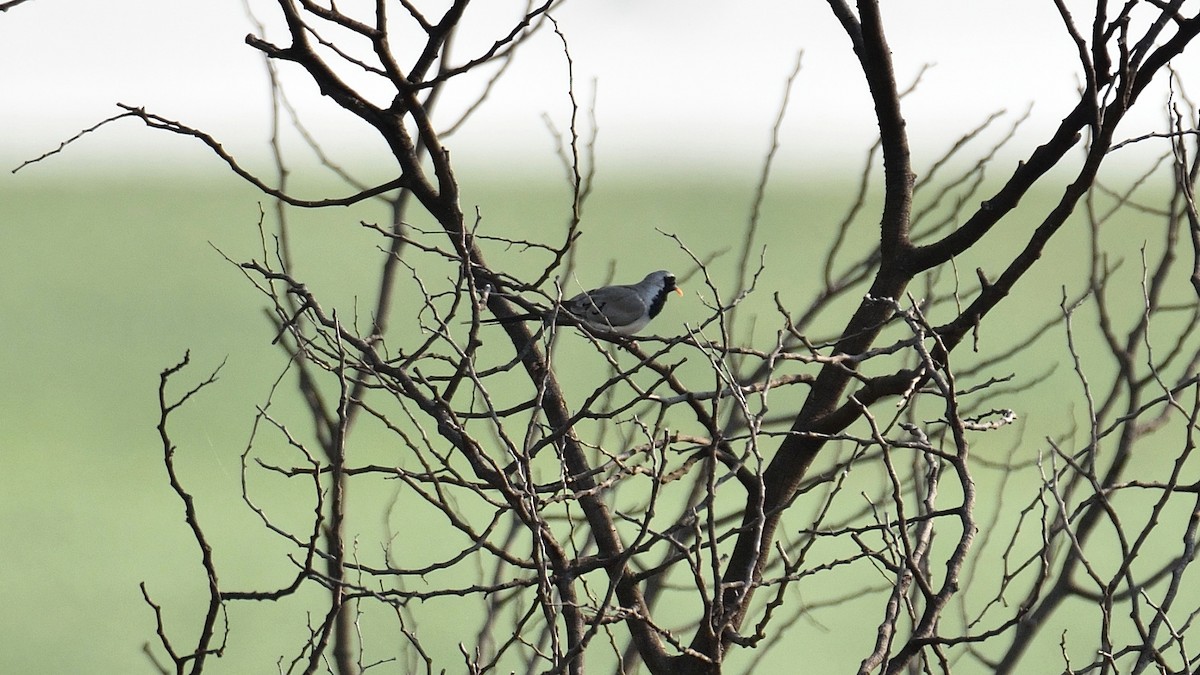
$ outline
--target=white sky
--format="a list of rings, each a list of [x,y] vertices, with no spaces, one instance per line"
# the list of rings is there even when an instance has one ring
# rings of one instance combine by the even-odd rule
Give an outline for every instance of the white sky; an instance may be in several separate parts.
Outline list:
[[[874,132],[867,90],[845,37],[824,1],[575,0],[554,13],[570,43],[580,97],[588,103],[593,79],[598,83],[599,153],[610,163],[654,169],[752,163],[762,157],[786,78],[802,48],[805,54],[784,130],[784,164],[817,169],[833,161],[855,165]],[[213,133],[240,157],[260,152],[267,133],[268,107],[262,58],[242,41],[252,29],[240,0],[118,0],[31,0],[0,16],[0,155],[5,171],[114,112],[116,101],[133,104]],[[885,15],[899,79],[910,82],[922,64],[934,64],[905,106],[910,130],[920,152],[932,156],[992,112],[1006,107],[1013,118],[1035,103],[1030,133],[1052,127],[1068,110],[1077,79],[1075,53],[1050,0],[888,0]],[[541,115],[547,112],[561,128],[567,124],[565,62],[557,36],[547,30],[528,46],[484,108],[451,144],[459,159],[495,161],[492,151],[517,151],[521,163],[552,163],[551,142]],[[157,163],[201,159],[202,153],[186,141],[148,130],[128,121],[92,137],[56,161],[83,163],[135,161]],[[371,136],[361,123],[319,96],[294,66],[285,66],[290,92],[311,127],[339,149],[371,147]],[[499,35],[518,10],[503,0],[481,0],[468,9],[478,17],[458,53],[473,53]],[[274,0],[250,0],[256,15],[276,28],[267,35],[282,39]],[[464,82],[448,94],[443,112],[449,112],[477,90],[478,80]],[[1077,3],[1085,26],[1089,2]],[[362,0],[344,0],[338,6],[349,10]],[[404,19],[396,2],[396,23]]]

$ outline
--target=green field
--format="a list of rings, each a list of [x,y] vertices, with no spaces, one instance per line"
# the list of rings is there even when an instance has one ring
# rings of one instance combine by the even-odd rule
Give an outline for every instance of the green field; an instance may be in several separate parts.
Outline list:
[[[155,639],[153,615],[137,587],[142,581],[164,610],[169,628],[184,636],[194,630],[205,591],[194,544],[184,526],[180,504],[168,487],[156,430],[158,373],[190,351],[193,365],[175,386],[180,390],[225,362],[219,379],[174,421],[180,469],[196,492],[201,516],[212,528],[223,585],[240,588],[271,587],[288,578],[287,548],[266,532],[240,502],[239,465],[255,411],[286,364],[262,310],[266,301],[218,249],[236,262],[261,257],[260,203],[270,216],[272,205],[234,177],[187,171],[122,175],[92,175],[37,167],[0,179],[0,354],[0,589],[0,673],[153,673],[142,647]],[[667,184],[641,179],[602,181],[585,209],[577,272],[582,284],[605,282],[615,257],[617,278],[640,278],[643,270],[668,267],[683,275],[692,271],[688,256],[656,229],[677,234],[700,258],[737,245],[750,211],[755,178],[743,176]],[[772,185],[755,251],[764,248],[767,270],[749,307],[765,316],[756,336],[767,338],[779,321],[770,315],[773,293],[802,295],[830,239],[830,225],[840,218],[852,183],[787,177]],[[372,304],[378,242],[358,224],[386,217],[379,206],[292,215],[299,275],[345,313]],[[464,211],[480,210],[481,231],[557,241],[561,236],[570,197],[555,178],[484,176],[463,180]],[[306,617],[292,603],[235,608],[229,658],[212,665],[220,672],[274,672],[276,657],[296,652]],[[1000,347],[1034,317],[1054,316],[1065,284],[1072,295],[1082,286],[1078,236],[1054,244],[1056,263],[1038,271],[981,337],[982,353]],[[1009,401],[1027,423],[1028,452],[1077,410],[1064,397],[1078,386],[1064,363],[1053,378]],[[819,646],[844,629],[870,640],[851,608],[798,638],[797,649]],[[671,305],[654,328],[666,335],[703,313],[695,277],[686,298]],[[1132,223],[1123,246],[1125,282],[1132,298],[1137,292],[1137,251],[1145,240],[1156,246],[1160,235]],[[863,656],[865,643],[825,654],[812,672],[846,672]],[[510,269],[534,269],[545,260],[494,245],[491,262]],[[1063,337],[1058,331],[1029,363],[1031,376],[1063,357]],[[737,248],[715,262],[718,284],[730,284]],[[306,426],[293,401],[280,400],[278,411],[302,429]],[[979,453],[1005,452],[1016,440],[999,434],[993,448],[982,442]],[[1056,660],[1058,632],[1048,631],[1043,658]],[[1020,243],[1002,235],[986,252],[993,256]],[[874,212],[868,208],[854,236],[870,237]],[[964,281],[986,258],[958,263]],[[454,640],[447,641],[444,667],[455,670]]]

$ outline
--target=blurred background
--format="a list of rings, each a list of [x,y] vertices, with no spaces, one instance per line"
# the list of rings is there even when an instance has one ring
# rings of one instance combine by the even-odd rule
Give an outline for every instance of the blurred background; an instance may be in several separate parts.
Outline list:
[[[701,7],[679,0],[565,3],[552,12],[569,41],[579,95],[585,108],[594,101],[600,132],[599,158],[611,169],[660,171],[709,165],[713,172],[759,166],[787,77],[802,51],[803,66],[783,131],[783,165],[816,171],[829,165],[857,168],[858,150],[871,142],[873,117],[867,93],[846,36],[825,4],[763,0]],[[5,60],[0,79],[6,93],[0,104],[6,129],[4,155],[11,165],[52,149],[71,135],[118,111],[115,102],[139,106],[214,134],[239,157],[263,158],[270,117],[262,55],[244,44],[245,35],[265,23],[267,38],[280,37],[275,5],[261,0],[216,0],[199,5],[178,0],[125,0],[111,4],[29,1],[4,14],[0,28]],[[1051,127],[1064,115],[1078,82],[1076,52],[1052,4],[1029,1],[961,4],[942,0],[914,0],[884,14],[900,82],[913,82],[923,67],[929,67],[917,94],[906,102],[911,135],[934,143],[951,132],[969,129],[997,110],[1019,112],[1036,103],[1029,128],[1032,135]],[[463,161],[511,159],[525,166],[556,167],[542,113],[562,126],[570,108],[565,89],[566,62],[559,39],[549,31],[529,44],[458,138]],[[89,139],[71,152],[71,165],[100,164],[108,169],[171,166],[205,156],[195,145],[121,124]],[[369,132],[319,95],[302,74],[284,67],[281,74],[306,125],[319,135],[334,130],[347,152],[377,153]],[[520,9],[505,3],[482,3],[469,14],[460,54],[474,54],[515,23]],[[443,113],[448,118],[478,91],[465,85],[448,92]]]
[[[261,257],[260,218],[270,201],[232,174],[200,143],[124,120],[86,135],[59,153],[13,171],[130,104],[207,131],[250,169],[270,175],[271,104],[263,58],[243,40],[263,22],[267,39],[280,37],[275,4],[258,0],[123,0],[108,3],[29,0],[0,16],[0,426],[0,673],[151,673],[142,645],[153,640],[154,620],[137,585],[144,582],[172,629],[190,630],[205,591],[178,503],[166,482],[156,425],[158,373],[191,352],[193,382],[224,363],[219,382],[176,421],[181,471],[195,480],[203,516],[213,522],[220,564],[245,587],[279,582],[260,562],[272,545],[240,500],[239,465],[255,411],[286,366],[262,311],[264,300],[229,261]],[[652,228],[679,233],[704,252],[728,247],[721,235],[746,223],[789,74],[801,60],[780,134],[775,180],[769,186],[764,234],[771,264],[805,260],[805,240],[845,206],[876,133],[869,97],[845,36],[825,4],[756,0],[739,3],[618,0],[598,3],[570,2],[552,12],[569,45],[584,137],[595,127],[596,192],[585,213],[581,280],[635,279],[664,259],[683,268],[687,260]],[[1032,149],[1069,109],[1078,80],[1075,50],[1051,3],[914,0],[884,8],[899,81],[920,84],[904,102],[917,166],[926,166],[995,111],[1005,111],[992,140],[1028,111],[1029,118],[998,162],[996,175]],[[545,30],[527,44],[479,110],[448,142],[460,166],[466,211],[476,206],[497,227],[559,228],[569,203],[554,135],[570,125],[566,59],[559,37]],[[385,219],[384,210],[368,204],[350,209],[295,214],[299,258],[311,283],[349,296],[375,274],[362,260],[364,234],[358,222]],[[283,67],[279,75],[303,122],[338,162],[368,181],[392,177],[369,129],[320,96],[302,74]],[[284,139],[300,196],[315,198],[345,194],[290,131]],[[486,47],[519,16],[507,3],[477,3],[460,55]],[[444,119],[456,119],[480,88],[467,82],[440,104]],[[1161,128],[1161,106],[1150,104],[1130,127]],[[673,305],[661,330],[683,323],[695,298]],[[643,259],[620,255],[604,237],[644,245]],[[831,673],[862,657],[856,653],[829,655]],[[1052,280],[1038,310],[1056,307],[1061,293]],[[294,646],[267,638],[263,653],[287,653]]]

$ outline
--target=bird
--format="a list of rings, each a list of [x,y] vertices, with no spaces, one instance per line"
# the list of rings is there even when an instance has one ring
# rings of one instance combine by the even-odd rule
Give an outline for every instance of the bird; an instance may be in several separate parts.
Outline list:
[[[642,281],[635,284],[606,286],[586,291],[561,302],[557,307],[549,310],[507,317],[484,320],[483,323],[511,323],[531,320],[554,321],[559,324],[580,325],[590,330],[626,336],[634,334],[643,329],[663,309],[668,293],[674,292],[682,297],[683,291],[677,287],[675,275],[665,269],[649,273]]]

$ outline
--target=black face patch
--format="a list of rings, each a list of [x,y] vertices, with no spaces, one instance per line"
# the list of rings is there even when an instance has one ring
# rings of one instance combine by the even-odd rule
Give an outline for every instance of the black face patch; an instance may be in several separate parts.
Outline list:
[[[654,297],[651,301],[648,314],[650,318],[656,317],[662,310],[665,304],[667,294],[671,292],[674,288],[673,279],[668,278],[664,286]]]

